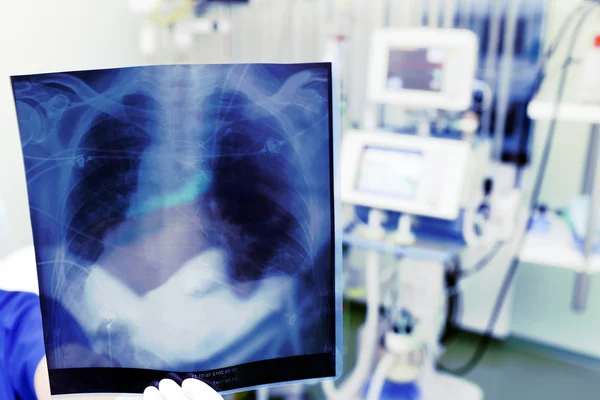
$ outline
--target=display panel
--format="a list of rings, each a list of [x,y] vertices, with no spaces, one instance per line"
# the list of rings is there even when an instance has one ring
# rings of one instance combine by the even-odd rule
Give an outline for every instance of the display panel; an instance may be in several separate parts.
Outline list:
[[[406,109],[435,109],[453,111],[466,111],[472,104],[477,52],[477,38],[471,31],[459,29],[415,28],[396,29],[392,27],[376,31],[372,40],[368,76],[368,102],[372,104],[400,106]]]
[[[331,64],[268,65],[154,66],[20,76],[12,78],[25,164],[52,394],[103,392],[139,393],[159,379],[197,377],[224,392],[279,382],[336,376],[336,341],[334,237],[332,83]]]
[[[356,185],[356,190],[364,193],[373,194],[408,200],[413,200],[417,198],[423,163],[423,155],[419,152],[394,149],[379,147],[367,146],[363,149]]]
[[[387,79],[387,88],[394,90],[411,90],[441,92],[443,88],[444,70],[448,49],[440,48],[428,48],[401,49],[395,48],[390,50],[389,55]]]

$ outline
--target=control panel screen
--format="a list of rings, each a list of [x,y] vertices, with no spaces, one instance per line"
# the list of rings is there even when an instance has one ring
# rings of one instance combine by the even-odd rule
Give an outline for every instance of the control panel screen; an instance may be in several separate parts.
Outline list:
[[[448,54],[448,50],[443,48],[416,48],[414,49],[392,49],[389,53],[389,57],[387,79],[387,88],[391,90],[410,90],[436,92],[441,92],[443,89],[444,69]]]
[[[368,194],[380,195],[409,200],[416,199],[418,191],[423,165],[423,154],[419,152],[378,147],[366,146],[362,152],[359,171],[357,175],[356,190]]]

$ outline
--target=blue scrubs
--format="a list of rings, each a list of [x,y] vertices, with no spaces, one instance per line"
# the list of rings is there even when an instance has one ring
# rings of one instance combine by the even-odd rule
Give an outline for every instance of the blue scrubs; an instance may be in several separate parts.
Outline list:
[[[44,357],[45,351],[39,300],[36,294],[21,292],[9,292],[0,290],[0,400],[32,400],[36,399],[34,384],[34,375],[40,360]]]

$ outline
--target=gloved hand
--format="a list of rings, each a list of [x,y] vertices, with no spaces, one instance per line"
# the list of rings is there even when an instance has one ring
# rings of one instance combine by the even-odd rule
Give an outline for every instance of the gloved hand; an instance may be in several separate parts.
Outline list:
[[[224,400],[213,388],[201,381],[194,379],[187,379],[183,382],[181,387],[173,381],[168,379],[165,379],[159,382],[159,388],[152,386],[145,389],[143,396],[144,400]],[[50,389],[46,359],[44,357],[41,361],[36,371],[35,378],[35,389],[38,400],[51,400]],[[140,395],[104,395],[90,395],[84,398],[87,400],[140,400]]]
[[[171,380],[165,379],[160,381],[158,389],[153,386],[147,388],[144,392],[144,400],[223,400],[223,398],[213,389],[210,386],[199,380],[193,379],[186,379],[183,383],[181,387]]]
[[[172,380],[164,379],[159,384],[159,389],[153,386],[149,387],[144,391],[143,400],[225,400],[216,391],[206,384],[201,381],[193,379],[188,379],[184,381],[181,387]],[[140,400],[140,395],[97,395],[89,395],[82,398],[86,400]],[[38,397],[39,400],[53,400],[56,398],[48,393],[47,397],[43,396]]]

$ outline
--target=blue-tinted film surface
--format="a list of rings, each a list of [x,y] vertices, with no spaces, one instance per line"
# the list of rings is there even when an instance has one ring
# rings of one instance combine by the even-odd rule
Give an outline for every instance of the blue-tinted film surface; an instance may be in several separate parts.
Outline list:
[[[38,269],[47,353],[53,392],[141,390],[151,377],[138,370],[195,373],[229,368],[226,373],[207,381],[224,390],[270,382],[258,377],[252,380],[231,366],[291,357],[311,368],[311,355],[322,357],[312,376],[272,376],[271,381],[314,378],[335,375],[335,345],[332,180],[331,70],[329,64],[250,65],[154,66],[12,77],[22,143]],[[128,384],[107,373],[117,367],[135,371]]]

